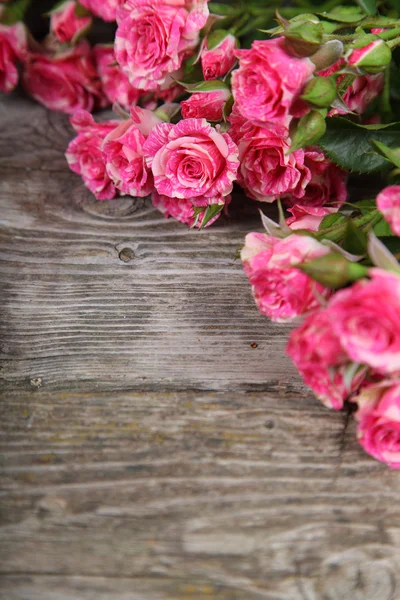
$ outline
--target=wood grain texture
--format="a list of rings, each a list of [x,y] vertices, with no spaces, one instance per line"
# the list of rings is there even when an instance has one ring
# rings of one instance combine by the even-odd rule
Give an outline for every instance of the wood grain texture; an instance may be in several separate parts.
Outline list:
[[[239,262],[233,258],[247,231],[260,229],[255,207],[237,202],[231,220],[199,233],[164,218],[145,200],[96,201],[66,166],[63,152],[72,133],[67,120],[15,95],[0,103],[0,319],[1,382],[0,600],[172,600],[191,599],[254,600],[400,600],[400,476],[367,457],[356,444],[354,425],[346,414],[327,411],[307,392],[283,350],[290,327],[273,325],[257,313]]]

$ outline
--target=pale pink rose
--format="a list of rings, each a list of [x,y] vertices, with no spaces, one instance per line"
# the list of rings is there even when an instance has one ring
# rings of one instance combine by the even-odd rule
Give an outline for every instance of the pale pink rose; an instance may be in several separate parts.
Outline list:
[[[287,347],[287,353],[295,365],[305,382],[325,406],[338,410],[342,408],[345,400],[358,389],[365,375],[365,368],[354,368],[351,362],[341,346],[339,337],[335,333],[332,326],[332,318],[329,310],[320,310],[312,313],[305,319],[301,326],[292,331]]]
[[[236,50],[236,55],[239,59],[239,68],[232,73],[232,89],[235,102],[240,113],[247,119],[257,124],[262,125],[272,122],[277,122],[287,126],[292,116],[299,116],[306,113],[308,109],[305,103],[299,102],[299,97],[305,84],[310,78],[315,68],[314,64],[307,58],[296,58],[288,53],[285,48],[285,38],[281,37],[276,39],[257,41],[253,42],[251,50]]]
[[[333,163],[317,148],[310,147],[304,150],[304,166],[308,169],[311,174],[311,179],[307,184],[304,190],[304,194],[299,201],[299,196],[285,196],[285,200],[291,204],[300,204],[304,206],[335,206],[340,207],[347,199],[347,174]]]
[[[278,239],[266,234],[251,233],[246,236],[245,245],[241,252],[241,257],[244,270],[251,284],[253,295],[260,312],[271,318],[274,322],[282,322],[291,320],[320,306],[321,297],[327,297],[330,292],[321,285],[311,280],[309,276],[294,267],[298,265],[329,253],[329,249],[311,237],[293,234],[283,239]]]
[[[400,185],[392,185],[383,189],[377,197],[377,207],[381,212],[386,220],[390,225],[392,230],[395,235],[400,236]]]
[[[326,207],[310,206],[305,206],[296,204],[287,210],[293,215],[285,221],[292,230],[304,229],[310,231],[318,231],[320,225],[322,221],[327,215],[335,213],[338,211],[338,207],[334,207],[330,208]]]
[[[98,71],[101,81],[103,91],[111,104],[116,103],[129,110],[131,106],[136,105],[140,97],[141,92],[131,86],[127,77],[122,71],[115,58],[113,46],[104,44],[104,45],[97,44],[93,49]]]
[[[103,149],[106,157],[107,173],[121,193],[133,196],[140,197],[149,195],[153,188],[153,176],[146,164],[143,152],[143,146],[151,130],[162,121],[151,111],[137,107],[132,107],[130,115],[131,118],[121,122],[118,126],[110,132],[104,140]]]
[[[304,152],[302,148],[289,154],[290,146],[290,140],[287,129],[272,124],[268,126],[260,127],[252,124],[239,115],[235,107],[229,118],[231,124],[229,133],[239,149],[240,168],[238,174],[238,182],[245,190],[248,197],[264,202],[272,202],[278,197],[290,194],[294,197],[300,198],[304,196],[306,187],[311,179],[311,173],[304,161]]]
[[[400,469],[400,379],[386,381],[376,384],[369,385],[361,389],[360,394],[353,399],[359,406],[356,416],[358,423],[358,440],[366,452],[378,460],[388,464],[391,468]]]
[[[204,200],[204,209],[196,218],[194,213],[196,206],[193,202],[200,203],[198,198],[191,199],[179,198],[171,198],[167,196],[158,194],[155,189],[151,196],[153,205],[164,214],[166,218],[171,217],[190,226],[200,227],[203,219],[206,206],[214,204],[220,204],[224,205],[224,212],[231,201],[231,196],[211,198]],[[214,223],[219,218],[223,211],[220,211],[204,226],[207,227]]]
[[[354,362],[367,365],[382,374],[389,374],[400,371],[400,277],[391,272],[373,268],[370,272],[371,279],[358,281],[350,287],[337,292],[331,300],[329,308],[332,314],[333,327],[341,342],[343,348]]]
[[[221,121],[223,117],[223,111],[227,101],[231,96],[229,89],[221,89],[216,91],[196,93],[192,94],[188,100],[181,102],[182,116],[185,118],[204,118],[210,121]]]
[[[157,90],[166,80],[167,76],[180,68],[183,60],[197,44],[199,39],[199,32],[206,23],[208,15],[208,9],[206,1],[194,3],[180,2],[171,2],[160,0],[128,0],[119,10],[117,14],[118,27],[115,40],[115,51],[116,59],[134,87],[145,90]]]
[[[183,119],[175,125],[168,123],[161,123],[153,129],[144,146],[144,151],[147,163],[153,172],[155,187],[160,194],[170,197],[183,198],[212,198],[218,196],[227,196],[231,192],[239,164],[237,147],[231,139],[229,135],[214,128],[204,119]]]
[[[235,51],[237,50],[237,39],[231,34],[227,34],[217,45],[213,45],[210,49],[208,39],[206,41],[203,49],[201,53],[201,62],[203,74],[205,80],[212,80],[223,76],[232,68],[236,61]]]
[[[16,87],[19,78],[17,66],[17,63],[22,61],[26,58],[27,50],[27,36],[25,27],[21,22],[14,25],[10,26],[0,24],[0,92],[9,93]]]
[[[87,188],[94,194],[97,199],[102,200],[114,198],[117,194],[115,186],[106,172],[106,165],[104,152],[102,150],[102,145],[105,137],[119,125],[119,121],[113,120],[100,123],[96,123],[91,115],[83,110],[79,110],[71,119],[71,123],[78,135],[70,143],[66,152],[66,156],[70,169],[81,176]]]
[[[79,3],[90,11],[94,15],[101,18],[105,21],[111,22],[116,20],[116,14],[118,7],[122,5],[125,0],[79,0]]]
[[[90,27],[92,20],[90,16],[77,16],[76,11],[77,5],[75,0],[67,0],[61,4],[51,13],[50,26],[50,30],[61,43],[67,43],[72,41],[84,33]]]
[[[79,109],[91,111],[98,108],[104,107],[107,103],[101,89],[101,85],[93,58],[90,46],[86,40],[82,40],[78,45],[66,51],[56,55],[36,54],[30,54],[24,66],[23,83],[26,90],[33,98],[49,109],[72,114]]]

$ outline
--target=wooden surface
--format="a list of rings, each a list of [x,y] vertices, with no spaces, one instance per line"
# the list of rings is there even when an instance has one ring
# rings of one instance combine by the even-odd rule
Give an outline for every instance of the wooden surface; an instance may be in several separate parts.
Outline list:
[[[234,257],[247,231],[261,228],[252,208],[234,207],[232,219],[200,233],[162,217],[147,201],[127,199],[98,203],[67,168],[63,154],[72,133],[67,120],[15,95],[0,104],[1,389],[1,455],[0,600],[179,600],[183,599],[356,600],[400,600],[400,475],[373,461],[356,445],[354,425],[345,414],[326,411],[304,387],[284,351],[289,326],[272,325],[257,312],[239,262]]]

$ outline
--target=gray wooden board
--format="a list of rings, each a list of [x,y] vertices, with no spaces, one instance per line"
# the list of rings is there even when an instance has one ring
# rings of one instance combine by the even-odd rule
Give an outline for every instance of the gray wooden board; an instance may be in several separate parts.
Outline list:
[[[67,168],[63,154],[72,131],[65,116],[52,113],[16,95],[0,103],[1,388],[1,458],[0,600],[173,600],[197,598],[295,600],[394,600],[400,599],[400,560],[399,475],[367,457],[357,445],[354,424],[345,414],[326,411],[305,388],[283,350],[291,327],[271,324],[257,312],[239,262],[233,258],[247,231],[261,229],[253,207],[236,205],[230,219],[201,233],[162,217],[146,200],[124,199],[98,203]]]

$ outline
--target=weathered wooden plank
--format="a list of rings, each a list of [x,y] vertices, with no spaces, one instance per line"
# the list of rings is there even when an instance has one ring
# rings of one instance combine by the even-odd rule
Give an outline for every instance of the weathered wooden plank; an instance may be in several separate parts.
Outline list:
[[[208,598],[305,600],[394,600],[399,595],[400,540],[399,477],[363,455],[343,413],[330,413],[308,397],[271,397],[258,393],[52,394],[40,391],[26,395],[20,393],[4,395],[1,418],[3,427],[0,449],[3,458],[0,541],[2,585],[0,596],[4,600],[88,598],[149,599]]]
[[[1,228],[0,232],[1,278],[0,304],[4,312],[1,327],[2,382],[5,389],[28,389],[39,385],[45,389],[158,389],[275,389],[281,386],[302,387],[294,368],[284,354],[285,338],[289,327],[272,325],[257,313],[239,260],[234,259],[247,231],[260,225],[254,207],[236,207],[236,219],[202,232],[191,231],[181,224],[165,219],[145,200],[122,199],[110,202],[98,202],[83,186],[79,178],[69,171],[63,154],[72,132],[65,115],[53,114],[26,100],[11,98],[2,102],[0,116]]]

